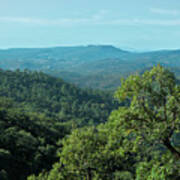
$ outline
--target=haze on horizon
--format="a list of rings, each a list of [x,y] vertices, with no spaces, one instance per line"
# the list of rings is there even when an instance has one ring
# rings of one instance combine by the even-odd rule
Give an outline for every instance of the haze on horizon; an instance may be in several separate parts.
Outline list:
[[[176,0],[156,0],[138,0],[134,1],[130,0],[113,0],[109,1],[105,0],[101,0],[97,1],[93,0],[37,0],[28,1],[20,0],[12,1],[14,0],[0,0],[0,48],[25,47],[44,47],[65,46],[86,45],[90,44],[101,45],[106,44],[113,45],[117,47],[125,49],[146,50],[169,49],[180,49],[180,1]]]

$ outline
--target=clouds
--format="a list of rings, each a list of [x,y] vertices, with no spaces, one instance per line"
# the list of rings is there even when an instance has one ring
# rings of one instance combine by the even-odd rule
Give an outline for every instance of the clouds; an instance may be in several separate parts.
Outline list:
[[[43,25],[48,24],[48,21],[44,19],[33,18],[21,17],[0,17],[0,23],[15,23],[30,24],[34,24]]]
[[[163,15],[167,15],[174,16],[180,15],[180,11],[178,10],[172,9],[174,10],[170,9],[172,10],[168,9],[155,8],[151,8],[150,11],[155,14]]]
[[[74,26],[78,25],[87,26],[99,26],[104,25],[125,26],[174,26],[180,26],[180,18],[173,19],[166,18],[168,19],[139,18],[111,18],[107,15],[109,15],[109,11],[105,10],[101,10],[96,13],[84,18],[81,17],[65,18],[50,19],[26,17],[0,17],[0,23],[9,23],[13,24],[13,23],[25,25],[46,26]],[[150,9],[151,13],[166,15],[172,15],[174,16],[180,14],[180,11],[174,10],[167,10],[155,8]]]
[[[95,20],[101,20],[105,18],[106,16],[107,14],[108,16],[109,11],[104,9],[103,9],[99,11],[93,15],[92,15],[90,19],[95,19],[93,20],[97,19]]]
[[[141,19],[137,18],[131,19],[118,19],[110,20],[102,19],[102,17],[98,16],[93,16],[95,17],[87,18],[71,18],[51,19],[42,19],[34,18],[14,17],[0,17],[0,23],[15,23],[32,25],[47,26],[64,26],[83,25],[126,25],[130,26],[139,25],[146,25],[173,26],[180,26],[180,19],[172,20],[148,19]]]
[[[89,19],[85,19],[81,18],[83,19],[77,18],[79,19],[73,18],[68,18],[52,19],[45,19],[39,18],[23,17],[0,17],[0,23],[18,23],[22,24],[37,25],[42,25],[46,26],[53,25],[64,25],[73,24],[71,23],[76,24],[81,23],[88,22]]]
[[[101,10],[96,13],[86,18],[75,17],[73,18],[67,18],[49,19],[38,18],[26,17],[0,17],[0,23],[15,23],[24,24],[33,25],[50,26],[64,26],[84,24],[91,24],[89,25],[96,24],[100,24],[101,22],[104,18],[108,11],[106,10]]]
[[[180,26],[180,19],[175,20],[171,20],[167,19],[166,20],[158,19],[132,19],[134,20],[130,20],[126,22],[133,25],[147,25],[162,26]]]

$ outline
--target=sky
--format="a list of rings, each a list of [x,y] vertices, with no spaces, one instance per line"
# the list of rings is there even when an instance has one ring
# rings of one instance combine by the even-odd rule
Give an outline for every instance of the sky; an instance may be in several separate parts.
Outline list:
[[[143,50],[176,49],[180,49],[180,0],[0,0],[0,48],[35,47],[73,46],[80,45],[113,45],[120,48],[134,50]]]

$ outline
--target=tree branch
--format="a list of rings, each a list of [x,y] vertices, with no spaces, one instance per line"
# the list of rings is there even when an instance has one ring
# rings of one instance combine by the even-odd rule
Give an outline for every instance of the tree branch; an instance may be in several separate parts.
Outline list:
[[[179,152],[172,146],[169,138],[166,138],[163,142],[163,144],[169,149],[167,150],[171,150],[170,151],[176,158],[180,159],[180,152]]]

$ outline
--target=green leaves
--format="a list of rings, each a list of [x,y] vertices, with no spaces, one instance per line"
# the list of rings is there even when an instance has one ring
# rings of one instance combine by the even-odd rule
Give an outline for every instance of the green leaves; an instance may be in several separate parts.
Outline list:
[[[129,167],[129,162],[134,160],[133,158],[129,159],[126,155],[127,152],[125,150],[122,146],[122,136],[119,136],[119,133],[117,133],[116,129],[111,129],[111,125],[107,124],[105,125],[101,125],[95,128],[93,127],[85,128],[73,131],[71,135],[64,139],[63,144],[62,152],[60,154],[60,162],[55,164],[52,169],[48,174],[48,180],[55,179],[59,180],[64,179],[70,179],[74,180],[79,179],[117,179],[121,177],[121,179],[127,179],[127,177],[132,177],[131,169],[133,168]]]
[[[138,75],[133,75],[122,81],[122,85],[121,86],[116,93],[115,96],[121,102],[127,100],[131,102],[127,108],[120,108],[111,114],[109,121],[116,122],[117,126],[121,126],[121,131],[123,136],[130,137],[131,134],[134,134],[136,140],[124,141],[128,148],[133,150],[131,152],[137,152],[143,147],[148,149],[148,144],[151,144],[152,147],[157,147],[161,144],[166,147],[167,153],[163,155],[168,162],[158,159],[152,159],[155,157],[151,155],[152,162],[146,162],[140,163],[136,173],[137,175],[136,180],[143,180],[145,179],[154,180],[172,179],[177,176],[180,176],[179,171],[176,175],[175,172],[178,172],[179,164],[174,161],[175,157],[179,163],[180,159],[180,152],[177,148],[172,145],[171,139],[173,135],[180,130],[180,86],[175,84],[175,78],[173,74],[165,69],[159,65],[155,67],[150,71],[145,72],[142,76]],[[147,157],[151,154],[146,154]],[[133,144],[133,147],[130,145]]]
[[[103,94],[90,94],[93,92],[78,91],[67,85],[62,85],[62,93],[59,97],[52,94],[58,89],[50,83],[54,89],[46,91],[41,87],[46,87],[46,83],[48,76],[40,83],[40,89],[37,96],[32,97],[43,99],[37,107],[40,108],[45,107],[46,113],[41,114],[28,112],[24,113],[19,110],[3,99],[0,102],[2,105],[0,112],[0,133],[1,137],[0,142],[0,157],[2,161],[0,175],[5,178],[7,174],[12,178],[16,172],[20,178],[24,178],[31,173],[37,174],[42,171],[38,176],[30,176],[27,180],[79,180],[83,179],[96,180],[116,179],[157,180],[175,180],[180,177],[179,170],[180,169],[178,132],[180,132],[180,86],[175,84],[175,78],[173,74],[160,66],[157,66],[141,75],[132,75],[125,80],[122,80],[122,85],[115,94],[119,101],[125,104],[112,112],[108,121],[104,124],[77,129],[88,121],[88,125],[105,121],[102,117],[107,117],[108,111],[103,110],[109,107]],[[40,80],[38,76],[43,77],[43,74],[32,74],[36,80]],[[61,108],[54,114],[50,113],[51,108]],[[10,170],[5,162],[15,162]],[[51,165],[59,158],[59,162],[55,163],[50,171]],[[33,88],[33,92],[36,93],[37,83]],[[74,101],[74,95],[81,98]],[[52,96],[52,100],[49,95],[46,97],[49,92]],[[68,135],[73,127],[73,132]],[[29,108],[34,108],[29,104]],[[23,173],[19,172],[23,169]],[[58,81],[55,85],[58,86]]]
[[[153,134],[157,136],[161,133],[162,140],[166,135],[169,128],[173,131],[179,127],[180,106],[179,95],[179,87],[175,83],[175,78],[173,74],[168,71],[164,69],[160,66],[154,67],[150,72],[145,72],[142,76],[138,75],[132,75],[125,80],[123,80],[121,88],[116,92],[115,97],[119,99],[121,102],[127,99],[131,102],[127,110],[118,110],[118,116],[121,122],[124,117],[124,122],[123,126],[127,128],[128,123],[131,129],[135,129],[141,132],[141,128],[144,128],[147,133],[151,132],[153,137]]]

